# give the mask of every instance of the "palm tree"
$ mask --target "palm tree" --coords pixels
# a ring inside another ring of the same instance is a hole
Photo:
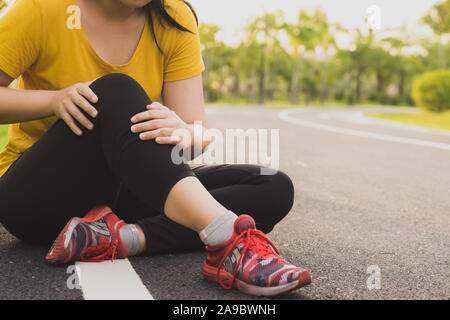
[[[279,25],[278,20],[282,17],[282,12],[276,12],[274,13],[268,13],[254,19],[250,22],[246,28],[247,36],[247,48],[249,48],[255,56],[256,60],[255,70],[257,79],[258,103],[260,105],[264,104],[266,96],[266,82],[268,81],[267,77],[269,70],[269,61],[271,53],[275,47],[279,47],[278,32],[279,32],[278,25]]]
[[[284,23],[281,27],[288,35],[293,52],[292,55],[295,62],[290,87],[290,97],[292,103],[297,104],[299,100],[299,95],[300,91],[299,84],[300,76],[305,66],[304,63],[304,55],[314,52],[317,47],[322,47],[326,53],[330,47],[335,45],[334,37],[330,32],[326,14],[317,8],[311,16],[306,10],[300,10],[298,18],[298,22],[295,24]]]

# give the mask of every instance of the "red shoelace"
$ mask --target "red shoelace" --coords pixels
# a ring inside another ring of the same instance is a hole
[[[96,246],[88,247],[84,253],[80,256],[80,261],[89,262],[101,262],[105,260],[111,260],[112,263],[116,259],[117,255],[117,249],[119,244],[119,240],[117,238],[117,233],[120,226],[125,224],[124,219],[116,221],[113,229],[115,233],[112,234],[111,242],[107,243],[103,243]]]
[[[80,261],[89,262],[101,262],[105,260],[109,260],[113,261],[117,256],[118,239],[112,241],[109,243],[104,243],[97,246],[90,247],[86,249],[82,256],[87,258],[80,257]]]
[[[233,288],[234,283],[238,273],[239,268],[245,255],[249,248],[250,248],[262,258],[267,258],[274,255],[279,255],[280,253],[278,249],[268,237],[262,232],[258,230],[254,229],[247,229],[238,236],[236,238],[230,246],[226,253],[224,255],[219,264],[217,274],[216,276],[219,284],[224,288],[229,290]],[[232,279],[231,281],[223,280],[220,276],[220,272],[224,265],[225,260],[242,238],[244,242],[244,247],[239,259],[234,270]]]

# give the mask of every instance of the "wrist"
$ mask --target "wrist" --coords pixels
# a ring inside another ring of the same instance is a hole
[[[55,108],[57,96],[59,91],[55,90],[48,90],[47,92],[46,90],[45,104],[47,108],[47,112],[49,113],[49,116],[54,116],[56,115]]]
[[[200,123],[194,122],[193,124],[189,124],[189,127],[191,139],[191,146],[195,146],[201,150],[202,150],[202,153],[210,143],[211,141],[210,139],[206,139],[204,133],[207,128],[206,128],[202,125]]]

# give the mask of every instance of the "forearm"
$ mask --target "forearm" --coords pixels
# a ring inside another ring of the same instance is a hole
[[[0,87],[0,124],[7,124],[42,119],[54,115],[51,107],[51,101],[54,95],[55,91],[39,90],[20,90],[3,87]]]

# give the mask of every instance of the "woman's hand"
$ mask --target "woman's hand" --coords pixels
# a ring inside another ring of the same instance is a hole
[[[74,133],[80,136],[82,134],[82,130],[77,125],[75,121],[76,120],[87,129],[91,130],[93,129],[93,125],[80,110],[84,110],[89,115],[94,118],[96,117],[98,113],[96,109],[92,106],[90,102],[95,103],[98,101],[98,97],[94,93],[89,86],[91,82],[86,83],[79,83],[55,92],[55,94],[51,101],[51,106],[53,113],[64,121]]]
[[[156,142],[160,144],[181,144],[186,147],[190,146],[192,143],[190,127],[173,111],[159,103],[155,102],[150,105],[146,106],[147,110],[137,114],[131,118],[131,122],[135,124],[131,126],[131,132],[138,133],[141,140],[148,140],[155,139]]]

